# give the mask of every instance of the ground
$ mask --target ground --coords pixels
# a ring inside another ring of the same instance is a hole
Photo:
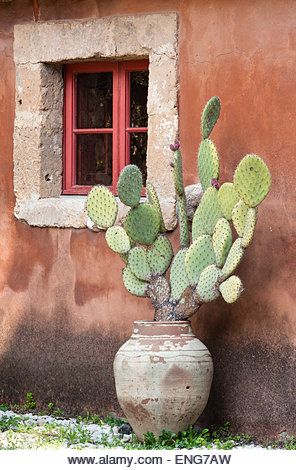
[[[250,436],[242,435],[231,435],[230,430],[230,424],[226,422],[223,427],[210,429],[192,428],[178,435],[165,431],[157,440],[151,433],[147,433],[144,443],[139,442],[128,424],[124,420],[115,418],[111,416],[103,419],[95,415],[78,416],[65,418],[62,411],[55,408],[52,403],[48,403],[48,411],[52,413],[33,413],[36,403],[31,395],[27,393],[27,399],[25,404],[21,406],[14,406],[14,411],[6,405],[0,405],[0,450],[29,449],[53,449],[70,448],[78,449],[93,448],[97,449],[108,448],[141,449],[186,449],[197,448],[210,449],[259,448],[282,448],[288,450],[296,450],[296,439],[285,435],[283,441],[259,443]]]

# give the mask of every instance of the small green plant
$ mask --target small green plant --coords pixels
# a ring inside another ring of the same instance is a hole
[[[67,428],[60,427],[58,435],[59,440],[66,443],[67,446],[78,444],[84,444],[90,442],[91,440],[90,432],[78,425],[77,425],[75,429],[69,427]]]
[[[211,429],[205,428],[198,430],[192,427],[185,431],[176,434],[169,431],[165,430],[157,438],[151,431],[145,434],[143,443],[139,443],[138,439],[133,439],[133,441],[125,446],[126,448],[141,449],[188,449],[205,447],[203,448],[211,448],[215,447],[218,449],[228,450],[241,445],[245,445],[254,442],[250,436],[232,434],[230,430],[230,425],[227,421],[222,427],[214,427]]]
[[[296,450],[296,437],[290,437],[286,439],[288,440],[284,443],[284,449],[287,450]]]
[[[4,403],[1,403],[0,406],[0,411],[8,411],[9,409],[9,405]]]
[[[105,424],[109,424],[112,428],[112,426],[120,426],[126,423],[126,420],[115,416],[109,415],[102,419]]]
[[[0,431],[3,432],[9,430],[17,430],[19,425],[19,420],[17,417],[13,416],[11,417],[2,417],[0,420]]]
[[[142,175],[138,167],[134,165],[127,165],[120,174],[117,190],[119,198],[129,209],[122,226],[114,226],[118,212],[117,200],[106,187],[99,185],[91,190],[87,199],[87,214],[96,226],[106,231],[106,241],[109,247],[120,256],[126,265],[123,270],[123,282],[129,293],[142,297],[149,297],[155,309],[155,321],[188,320],[203,304],[217,299],[220,295],[228,303],[236,302],[243,290],[243,283],[234,273],[253,238],[258,214],[258,206],[268,194],[271,183],[271,177],[268,168],[262,159],[254,154],[246,155],[238,165],[234,173],[233,182],[226,182],[221,185],[219,181],[220,163],[218,150],[209,137],[220,115],[220,101],[218,97],[212,97],[204,108],[201,119],[201,131],[202,141],[199,147],[197,159],[198,172],[203,191],[202,199],[194,215],[191,228],[188,220],[183,175],[180,144],[177,140],[170,147],[173,153],[171,163],[175,188],[180,237],[180,249],[175,254],[170,241],[164,234],[166,230],[159,200],[155,189],[151,182],[146,183],[147,202],[141,203]],[[238,237],[233,241],[234,228]],[[170,270],[169,276],[165,275]]]
[[[103,425],[104,423],[103,419],[99,416],[98,415],[87,412],[87,413],[77,417],[77,422],[86,423],[90,423],[94,424]]]
[[[32,392],[27,392],[26,395],[25,399],[24,408],[27,410],[32,410],[36,409],[36,402],[35,400]]]
[[[49,402],[47,406],[48,412],[51,413],[53,412],[55,407],[54,403],[50,402]]]

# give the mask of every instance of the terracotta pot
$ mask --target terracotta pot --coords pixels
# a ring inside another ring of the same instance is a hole
[[[132,337],[117,351],[114,362],[114,372],[117,396],[121,407],[138,438],[143,441],[143,435],[148,431],[152,432],[157,436],[164,429],[174,432],[182,431],[194,424],[204,409],[208,399],[213,375],[213,366],[211,356],[205,345],[194,336],[189,322],[185,321],[175,322],[163,322],[135,321]]]

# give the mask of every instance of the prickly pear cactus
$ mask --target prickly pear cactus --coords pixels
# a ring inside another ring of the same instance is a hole
[[[152,272],[148,262],[147,253],[144,247],[135,247],[130,250],[128,257],[128,265],[133,273],[138,279],[143,280],[149,280],[152,274]]]
[[[172,263],[170,273],[171,295],[173,301],[179,300],[185,290],[190,284],[189,280],[187,276],[185,265],[185,259],[188,249],[185,248],[180,250],[175,256]]]
[[[246,220],[246,216],[248,211],[248,207],[244,202],[243,200],[239,200],[237,204],[234,207],[232,213],[232,218],[233,224],[239,236],[242,236],[243,234]]]
[[[157,193],[152,183],[147,182],[147,202],[141,201],[142,187],[142,176],[140,170],[134,165],[127,165],[120,175],[117,188],[119,198],[129,209],[122,226],[115,225],[118,210],[116,198],[106,187],[100,186],[93,188],[88,195],[86,207],[88,215],[95,225],[106,231],[106,240],[109,247],[118,254],[125,265],[123,269],[123,284],[130,293],[137,296],[150,298],[155,310],[155,320],[171,321],[188,319],[192,315],[205,303],[221,298],[228,303],[236,302],[243,291],[242,281],[234,274],[254,236],[258,214],[258,206],[268,194],[271,184],[270,172],[262,159],[254,154],[246,155],[238,165],[234,173],[233,182],[219,183],[219,171],[220,165],[218,151],[209,137],[220,115],[221,105],[218,97],[212,97],[202,111],[201,126],[202,141],[199,147],[197,158],[198,173],[204,193],[194,215],[191,227],[187,215],[187,204],[183,180],[182,158],[179,139],[169,146],[173,153],[171,163],[176,196],[176,210],[179,227],[179,249],[174,251],[170,239],[165,234],[165,223]]]
[[[210,187],[213,179],[218,179],[219,175],[219,156],[216,148],[213,142],[208,139],[206,139],[201,142],[198,153],[198,172],[203,191]]]
[[[271,176],[268,168],[262,159],[256,155],[252,154],[244,157],[239,164],[234,175],[234,185],[235,189],[247,206],[252,207],[258,206],[266,196],[268,194],[271,184]]]
[[[209,302],[219,297],[219,288],[218,290],[219,282],[220,271],[215,264],[208,266],[201,272],[198,283],[196,289],[197,294],[203,302]]]
[[[221,107],[220,100],[217,96],[213,96],[207,103],[202,113],[201,120],[201,129],[202,137],[203,139],[207,139],[211,133],[220,115],[220,111]]]
[[[147,296],[147,292],[148,290],[149,284],[141,280],[136,276],[134,274],[128,265],[123,270],[123,282],[127,290],[132,294],[140,297],[144,297]]]
[[[174,253],[170,240],[166,237],[162,235],[160,235],[153,244],[147,251],[147,259],[152,272],[155,275],[160,275],[165,274],[171,263],[172,258]]]
[[[228,303],[232,303],[236,301],[239,297],[243,290],[243,286],[241,280],[236,276],[230,276],[232,277],[228,278],[225,282],[221,283],[219,289],[224,300]]]
[[[157,194],[157,193],[153,185],[153,184],[148,182],[146,187],[147,195],[148,202],[153,206],[158,213],[160,220],[160,229],[161,233],[165,232],[166,230],[161,210],[161,208]]]
[[[136,207],[140,202],[141,192],[143,184],[142,175],[139,169],[136,165],[127,165],[122,171],[119,178],[117,187],[118,195],[122,203],[128,206],[132,207]]]
[[[126,232],[123,227],[117,226],[112,226],[114,227],[109,227],[106,232],[106,241],[108,245],[113,251],[117,253],[122,254],[128,253],[131,248],[131,243],[129,238]]]
[[[88,215],[95,225],[102,229],[106,229],[114,225],[117,215],[118,211],[118,207],[114,196],[106,187],[100,185],[93,188],[88,195],[87,202],[87,211]]]
[[[226,219],[222,218],[217,221],[214,231],[212,239],[213,247],[215,253],[216,265],[221,268],[224,264],[227,256],[232,244],[232,234],[231,227],[229,223]]]
[[[156,209],[150,203],[144,203],[132,209],[128,213],[124,223],[124,227],[129,236],[133,241],[146,245],[151,245],[155,240],[160,230],[160,223],[161,223],[159,215]]]
[[[220,188],[219,187],[218,198],[220,207],[224,217],[228,220],[232,220],[232,212],[234,207],[239,201],[239,196],[235,190],[233,183],[225,182],[227,183],[222,184]]]
[[[214,263],[215,261],[215,255],[212,242],[212,238],[208,235],[202,235],[191,245],[187,252],[185,259],[185,267],[187,275],[191,285],[195,286],[198,283],[200,275],[204,268]]]

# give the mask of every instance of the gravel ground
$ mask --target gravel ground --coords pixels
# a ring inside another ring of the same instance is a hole
[[[117,425],[87,423],[73,418],[67,419],[54,418],[54,417],[45,415],[39,416],[31,413],[19,414],[12,411],[0,411],[0,421],[2,432],[0,432],[0,449],[26,449],[49,448],[93,448],[120,447],[132,439],[132,435],[123,433]]]
[[[97,416],[71,418],[67,419],[48,415],[41,415],[30,413],[18,413],[8,410],[4,411],[0,410],[0,450],[26,449],[60,449],[67,448],[78,449],[93,448],[97,449],[116,448],[143,448],[127,423],[123,424],[119,420],[109,419],[108,424]],[[210,438],[204,439],[206,430],[199,430],[193,440],[180,439],[173,448],[186,449],[194,448],[215,450],[224,449],[238,450],[243,449],[254,449],[258,450],[265,448],[253,442],[252,439],[245,439],[241,436],[231,437],[223,440]],[[170,443],[169,448],[163,441],[161,448],[156,443],[147,448],[165,449],[172,448]],[[290,450],[296,449],[296,442],[294,438],[292,445],[283,447]],[[271,449],[273,446],[268,446],[264,449]]]

